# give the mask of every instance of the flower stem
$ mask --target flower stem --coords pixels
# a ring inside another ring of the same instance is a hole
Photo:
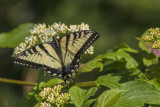
[[[84,87],[93,86],[97,86],[96,82],[94,81],[90,81],[86,82],[76,83],[75,85],[79,87]]]
[[[9,83],[21,85],[24,85],[33,86],[38,84],[34,82],[28,82],[17,80],[10,79],[0,78],[0,82]]]
[[[87,81],[89,82],[84,82],[72,84],[72,82],[69,86],[70,87],[74,85],[80,87],[86,87],[93,86],[97,86],[96,81]],[[68,86],[69,85],[64,85],[64,88],[68,88]]]

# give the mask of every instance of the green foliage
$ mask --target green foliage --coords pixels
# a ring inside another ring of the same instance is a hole
[[[99,86],[102,85],[102,86],[106,86],[112,89],[119,88],[120,87],[120,83],[119,82],[121,78],[120,76],[115,76],[111,74],[108,74],[104,76],[100,76],[96,81]]]
[[[94,107],[115,107],[115,106],[119,100],[122,92],[125,92],[123,90],[113,89],[112,90],[108,90],[102,93],[97,99],[94,105]]]
[[[154,54],[150,53],[151,54],[147,54],[143,59],[143,61],[144,65],[149,66],[154,65],[152,64],[157,64],[158,62],[158,56],[157,58]]]
[[[30,35],[29,30],[33,28],[33,24],[29,23],[24,24],[20,25],[11,31],[6,33],[0,33],[0,47],[3,48],[14,48],[21,42],[25,40],[25,36],[26,37]]]
[[[152,65],[147,68],[146,70],[147,78],[149,78],[151,80],[156,80],[159,84],[160,82],[160,71],[159,73],[160,69],[160,63],[159,63]]]
[[[94,100],[95,99],[91,99],[87,101],[87,100],[89,97],[94,95],[97,90],[97,88],[95,87],[93,87],[87,90],[81,89],[78,87],[74,86],[69,89],[69,93],[71,96],[71,103],[74,103],[76,105],[74,106],[81,107],[86,107],[90,105]]]
[[[96,58],[95,59],[90,61],[84,65],[82,66],[84,67],[81,67],[78,73],[81,74],[79,73],[89,72],[96,68],[99,68],[101,72],[103,69],[103,65],[101,61],[102,61],[101,57],[100,59]]]
[[[45,83],[43,82],[40,83],[31,90],[26,98],[25,103],[25,107],[38,107],[43,100],[39,96],[40,91],[45,87],[52,87],[57,84],[65,85],[64,86],[63,92],[69,92],[70,96],[69,103],[64,105],[64,107],[88,107],[92,106],[97,107],[140,107],[145,105],[143,104],[148,104],[152,107],[156,107],[160,106],[160,65],[158,61],[158,57],[151,53],[148,48],[144,45],[143,41],[140,41],[138,46],[142,49],[138,51],[129,47],[129,46],[123,43],[116,47],[107,51],[105,54],[99,55],[93,59],[82,65],[78,72],[79,76],[75,80],[75,84],[68,82],[70,88],[66,88],[66,86],[61,79],[54,78]],[[0,47],[15,47],[19,43],[23,41],[25,36],[28,31],[32,26],[32,24],[25,24],[16,28],[8,33],[2,33],[0,37]],[[79,77],[82,75],[87,76],[88,80],[81,83],[78,82],[82,80]],[[141,36],[143,37],[149,33],[147,31]],[[96,74],[95,78],[90,78]],[[8,42],[5,42],[7,38]]]
[[[149,83],[149,81],[144,81],[138,80],[140,81],[133,81],[127,82],[121,85],[120,89],[123,90],[127,90],[124,93],[123,92],[119,101],[116,106],[119,107],[130,107],[134,105],[135,106],[142,106],[145,104],[143,103],[154,104],[160,104],[160,90],[157,89],[154,85]]]

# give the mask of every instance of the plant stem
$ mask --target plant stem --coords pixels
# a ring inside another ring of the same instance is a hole
[[[38,84],[34,82],[28,82],[17,80],[10,79],[0,78],[0,82],[9,83],[21,85],[24,85],[33,86]],[[97,86],[96,82],[94,81],[91,81],[87,82],[83,82],[74,84],[79,87],[84,87],[93,86]],[[64,87],[65,87],[65,86],[64,85]],[[66,87],[67,87],[67,86],[66,85]]]
[[[38,84],[33,82],[28,82],[17,80],[10,79],[0,78],[0,82],[9,83],[21,85],[24,85],[33,86]]]
[[[91,81],[87,82],[83,82],[74,84],[79,87],[83,87],[92,86],[97,86],[96,82],[94,81]]]

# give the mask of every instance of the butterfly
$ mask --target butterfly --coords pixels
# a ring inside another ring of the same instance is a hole
[[[66,83],[66,80],[70,78],[71,79],[73,80],[72,73],[74,73],[79,67],[81,60],[80,55],[84,53],[91,45],[91,44],[99,38],[99,34],[96,32],[89,30],[86,30],[82,31],[78,31],[67,34],[57,39],[54,35],[52,38],[52,41],[39,44],[31,47],[23,51],[19,54],[16,57],[14,61],[15,64],[20,65],[27,67],[38,69],[39,68],[43,68],[46,73],[53,77],[63,78],[63,79]]]

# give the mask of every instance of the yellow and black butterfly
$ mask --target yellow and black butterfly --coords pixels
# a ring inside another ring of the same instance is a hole
[[[53,36],[51,42],[42,43],[31,47],[31,48],[25,50],[18,55],[17,56],[14,63],[20,65],[32,68],[37,68],[35,69],[42,68],[43,68],[45,72],[53,77],[58,77],[63,78],[66,83],[66,81],[69,77],[70,78],[73,80],[72,73],[74,73],[79,66],[80,62],[80,55],[84,53],[90,46],[93,42],[99,38],[99,34],[93,31],[89,30],[85,30],[83,31],[78,31],[67,34],[58,39],[57,39]]]

